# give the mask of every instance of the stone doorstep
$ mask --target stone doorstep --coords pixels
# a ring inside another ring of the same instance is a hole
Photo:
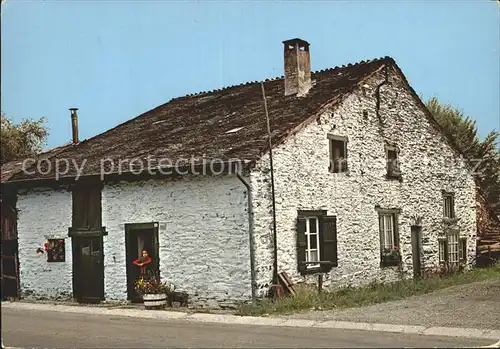
[[[44,311],[44,310],[60,312],[79,313],[93,315],[107,315],[154,319],[159,320],[179,320],[191,322],[218,323],[247,325],[313,328],[325,328],[399,333],[424,335],[429,336],[443,336],[499,340],[498,342],[486,347],[498,348],[500,343],[500,330],[465,328],[437,327],[371,323],[339,321],[319,321],[299,319],[287,319],[275,317],[263,317],[241,316],[230,314],[221,314],[164,310],[147,310],[143,308],[97,307],[91,307],[57,304],[16,301],[18,302],[2,302],[2,307]]]

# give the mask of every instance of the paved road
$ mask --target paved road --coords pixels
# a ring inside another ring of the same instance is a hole
[[[156,320],[113,316],[50,312],[3,308],[2,313],[2,336],[6,347],[85,348],[103,348],[212,347],[321,347],[325,348],[340,347],[472,347],[491,344],[491,340],[473,340],[449,337],[411,335],[377,332],[351,331],[326,329],[275,327],[197,323],[178,320]]]

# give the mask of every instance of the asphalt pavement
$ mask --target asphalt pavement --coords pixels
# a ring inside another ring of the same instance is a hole
[[[2,339],[5,347],[84,348],[141,348],[194,347],[206,348],[237,347],[264,347],[315,348],[394,347],[407,347],[411,348],[434,347],[474,347],[491,345],[493,341],[485,339],[458,338],[447,336],[426,335],[323,328],[261,326],[198,322],[172,319],[172,320],[137,318],[113,315],[69,313],[48,311],[2,308]]]

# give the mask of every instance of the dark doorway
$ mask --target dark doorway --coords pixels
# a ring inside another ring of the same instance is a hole
[[[75,298],[80,302],[98,302],[104,299],[104,265],[103,242],[102,236],[76,236],[72,238],[73,240],[73,290]]]
[[[17,254],[18,250],[18,243],[17,239],[15,240],[2,240],[1,250],[1,286],[2,300],[7,300],[10,298],[19,298],[19,275],[18,258]]]
[[[159,276],[159,258],[158,235],[158,223],[137,223],[135,224],[126,224],[125,227],[126,251],[127,275],[127,288],[128,300],[135,302],[142,302],[141,297],[137,295],[134,289],[134,286],[140,275],[140,268],[133,264],[133,261],[140,257],[142,250],[146,250],[153,261],[148,267],[149,271],[154,275]]]
[[[411,238],[412,252],[412,256],[413,268],[414,278],[421,278],[421,257],[422,235],[421,237],[422,227],[420,226],[411,226]]]

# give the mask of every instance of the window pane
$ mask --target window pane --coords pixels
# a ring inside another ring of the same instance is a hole
[[[385,218],[385,242],[386,248],[393,248],[394,244],[393,235],[393,222],[392,215],[386,215]]]
[[[309,234],[316,234],[317,232],[317,219],[315,218],[310,218],[309,221]]]
[[[345,156],[345,142],[337,140],[333,140],[333,144],[334,156],[337,158],[344,158]]]
[[[318,251],[316,250],[311,250],[310,253],[310,260],[308,261],[313,262],[317,262],[318,260]]]
[[[318,245],[317,247],[317,235],[315,234],[313,235],[309,235],[310,245],[309,244],[311,250],[312,249],[317,249]]]

